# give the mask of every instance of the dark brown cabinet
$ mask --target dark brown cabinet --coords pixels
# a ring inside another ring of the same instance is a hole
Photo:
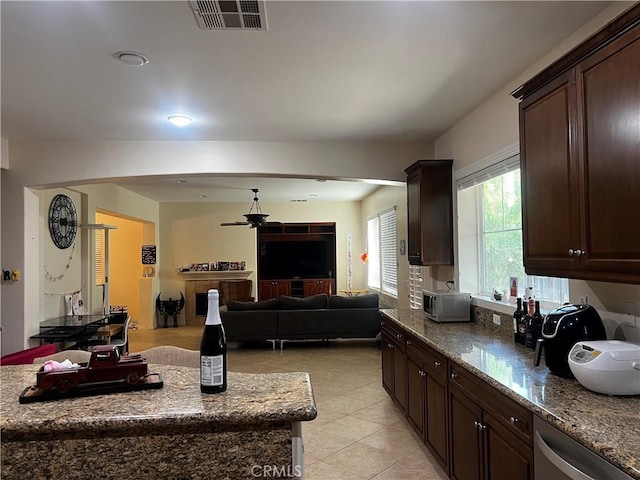
[[[281,295],[291,296],[291,282],[287,280],[260,280],[259,283],[259,300],[265,300],[273,298],[277,298]]]
[[[451,478],[458,480],[471,480],[510,479],[533,480],[533,454],[531,430],[532,424],[532,414],[461,367],[451,365],[449,396],[451,436],[450,450],[451,454]]]
[[[524,261],[527,273],[533,274],[640,284],[640,230],[637,226],[640,218],[637,207],[640,203],[640,130],[638,126],[640,111],[640,6],[635,6],[587,41],[514,92],[514,96],[522,99],[520,106],[520,133],[522,184]]]
[[[382,368],[382,375],[383,387],[399,406],[405,411],[406,405],[406,343],[404,331],[396,328],[388,323],[383,321],[381,325]]]
[[[466,480],[533,480],[533,416],[531,412],[469,371],[463,368],[399,325],[383,317],[381,322],[382,328],[382,379],[385,390],[403,410],[407,419],[451,479]]]
[[[452,168],[453,160],[420,160],[404,170],[407,175],[407,201],[408,235],[407,250],[410,265],[453,265],[454,261],[453,252],[453,189]]]
[[[318,222],[314,223],[269,223],[257,228],[257,240],[258,250],[257,255],[258,299],[263,300],[277,297],[281,295],[304,297],[321,293],[329,295],[336,294],[336,224],[332,222]]]
[[[323,293],[330,296],[335,293],[334,280],[330,279],[305,279],[303,285],[303,296],[309,296]]]
[[[407,398],[406,407],[407,419],[426,444],[445,471],[448,471],[448,422],[447,399],[447,382],[446,375],[447,363],[446,358],[419,340],[409,336],[406,349],[407,363]]]

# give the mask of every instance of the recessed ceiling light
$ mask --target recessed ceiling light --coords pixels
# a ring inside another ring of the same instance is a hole
[[[197,198],[207,198],[207,195],[199,194],[195,196],[199,197]]]
[[[317,182],[323,183],[327,181],[326,179],[316,179]]]
[[[315,194],[309,194],[309,197],[314,197],[314,198],[319,196],[320,195],[313,193]]]
[[[180,184],[187,183],[187,181],[182,179],[178,179],[174,181],[176,182],[174,183]]]
[[[127,65],[140,67],[145,65],[149,63],[149,59],[144,55],[140,53],[131,51],[119,51],[114,54],[114,57]]]
[[[188,125],[193,121],[190,117],[183,115],[172,115],[166,118],[176,126],[182,127]]]

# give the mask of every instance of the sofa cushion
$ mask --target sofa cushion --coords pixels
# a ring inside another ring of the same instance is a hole
[[[286,296],[283,295],[278,298],[278,308],[284,310],[311,309],[323,309],[327,308],[328,302],[328,296],[323,293],[315,295],[302,298]]]
[[[376,293],[349,297],[334,295],[329,298],[329,308],[335,309],[336,308],[378,308],[379,300],[379,295]]]
[[[272,299],[255,302],[245,302],[230,300],[227,303],[227,311],[237,311],[260,310],[265,310],[276,309],[278,306],[278,300],[274,298]]]

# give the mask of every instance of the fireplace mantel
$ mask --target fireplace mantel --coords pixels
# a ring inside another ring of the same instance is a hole
[[[178,272],[186,280],[217,280],[240,279],[248,279],[253,272],[254,271],[242,270],[230,270],[226,271],[196,271]]]

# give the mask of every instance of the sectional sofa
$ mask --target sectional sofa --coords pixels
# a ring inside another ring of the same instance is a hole
[[[228,341],[272,341],[275,349],[275,342],[280,341],[282,346],[283,341],[290,340],[351,338],[375,338],[380,331],[379,304],[379,295],[374,293],[355,297],[331,296],[320,294],[302,298],[285,296],[258,302],[242,302],[228,301],[226,311],[221,311],[222,321]]]

